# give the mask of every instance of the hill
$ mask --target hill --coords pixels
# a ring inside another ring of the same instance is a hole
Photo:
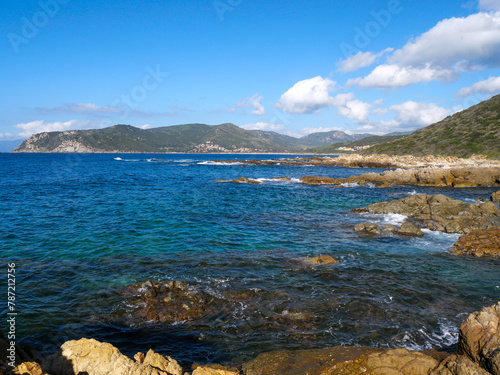
[[[245,130],[235,125],[226,123],[221,125],[212,126],[203,124],[191,124],[171,126],[148,129],[142,129],[127,125],[117,125],[102,129],[82,130],[42,133],[34,135],[17,147],[13,152],[140,152],[206,153],[237,152],[243,153],[262,152],[276,153],[283,152],[299,152],[311,147],[316,147],[335,140],[363,137],[364,135],[349,136],[344,132],[332,136],[332,132],[316,133],[300,138],[292,137],[274,132],[257,130]]]
[[[363,152],[372,154],[377,153],[383,153],[393,155],[411,154],[417,156],[431,155],[468,157],[474,155],[485,155],[491,157],[500,157],[500,94],[492,98],[446,118],[441,121],[421,129],[401,139],[394,141],[377,145]]]
[[[394,141],[402,138],[405,135],[386,135],[384,136],[372,136],[366,137],[356,141],[346,142],[342,142],[320,147],[309,149],[307,151],[312,153],[327,154],[342,152],[359,151],[357,150],[363,149],[367,146],[370,146],[386,142]]]

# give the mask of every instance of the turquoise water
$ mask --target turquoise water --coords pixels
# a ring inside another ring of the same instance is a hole
[[[363,216],[349,211],[378,201],[401,198],[418,193],[441,193],[467,201],[488,197],[494,189],[436,189],[413,187],[382,189],[355,186],[338,189],[301,185],[297,179],[307,175],[342,177],[378,170],[331,167],[217,165],[208,161],[215,159],[264,159],[285,157],[278,155],[108,155],[0,154],[0,215],[1,261],[5,268],[2,285],[6,285],[7,263],[16,262],[18,319],[17,330],[20,344],[32,346],[44,353],[51,353],[65,340],[89,337],[111,342],[128,355],[151,348],[185,362],[216,362],[249,359],[264,351],[279,349],[319,348],[342,345],[404,346],[411,349],[450,348],[456,343],[459,325],[469,313],[500,300],[500,261],[454,257],[446,252],[458,236],[429,232],[419,240],[390,235],[372,237],[355,234],[353,226],[362,221],[394,222],[401,219],[394,216]],[[170,325],[147,322],[131,322],[127,319],[133,309],[123,295],[126,287],[149,279],[161,281],[182,280],[205,292],[226,298],[232,293],[256,293],[257,297],[198,320]],[[303,261],[303,257],[330,254],[340,263],[327,266],[312,266]],[[215,180],[242,177],[263,179],[261,185],[221,183]],[[269,179],[281,176],[292,178],[290,182],[276,182]],[[147,161],[159,157],[165,161]]]

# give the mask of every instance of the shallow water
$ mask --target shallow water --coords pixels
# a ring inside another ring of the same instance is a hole
[[[403,346],[411,349],[446,348],[456,344],[459,326],[469,313],[500,300],[500,261],[456,257],[446,253],[458,236],[429,232],[422,238],[408,239],[389,234],[378,237],[359,235],[352,230],[360,221],[400,222],[402,217],[354,214],[349,210],[375,202],[423,193],[440,193],[467,201],[488,197],[494,189],[438,189],[415,187],[380,189],[355,186],[335,189],[324,186],[303,186],[297,179],[306,175],[342,177],[378,170],[331,167],[220,165],[208,162],[213,159],[279,158],[285,156],[171,155],[108,155],[0,154],[0,229],[2,265],[14,261],[17,266],[18,343],[28,344],[47,354],[68,339],[91,337],[110,342],[129,355],[151,348],[184,361],[216,362],[249,359],[264,351],[279,349],[319,348],[341,345]],[[126,286],[147,280],[183,280],[215,296],[252,292],[256,295],[237,307],[223,308],[219,313],[194,321],[169,325],[144,322],[130,325],[127,319],[133,309],[123,295]],[[303,261],[303,257],[330,254],[340,263],[332,265],[312,266]],[[262,185],[220,183],[216,179],[234,179],[242,176],[262,180]],[[292,178],[290,182],[269,180],[280,176]]]

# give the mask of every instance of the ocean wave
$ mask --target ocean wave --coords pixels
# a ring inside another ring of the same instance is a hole
[[[413,333],[405,332],[402,338],[396,341],[398,346],[402,346],[409,350],[422,351],[422,350],[437,349],[454,346],[458,342],[459,328],[453,323],[445,319],[439,319],[438,324],[439,330],[430,332],[425,328],[421,328],[414,332]]]

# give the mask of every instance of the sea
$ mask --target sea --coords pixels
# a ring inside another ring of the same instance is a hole
[[[303,185],[299,179],[304,176],[346,177],[380,169],[309,166],[224,164],[220,160],[283,159],[295,155],[101,154],[0,154],[0,254],[2,269],[2,332],[10,330],[7,289],[8,269],[15,263],[15,333],[17,345],[32,347],[44,355],[54,353],[64,341],[86,337],[112,343],[128,356],[151,349],[185,363],[244,362],[270,350],[320,349],[341,345],[361,345],[392,348],[455,350],[460,325],[470,313],[500,301],[500,260],[453,256],[448,251],[459,236],[429,231],[420,239],[386,233],[377,237],[354,232],[356,223],[399,224],[405,219],[400,215],[370,215],[351,212],[372,203],[422,194],[442,194],[469,202],[488,198],[495,188],[448,189],[406,186],[381,189],[369,186],[346,185],[339,188]],[[126,296],[130,286],[147,281],[158,282],[179,280],[221,300],[235,294],[255,296],[195,320],[164,323],[128,319],[136,308]],[[305,258],[329,254],[339,263],[313,266]],[[257,179],[261,184],[239,184],[217,181],[243,177]],[[278,180],[274,177],[286,177],[291,180]]]

